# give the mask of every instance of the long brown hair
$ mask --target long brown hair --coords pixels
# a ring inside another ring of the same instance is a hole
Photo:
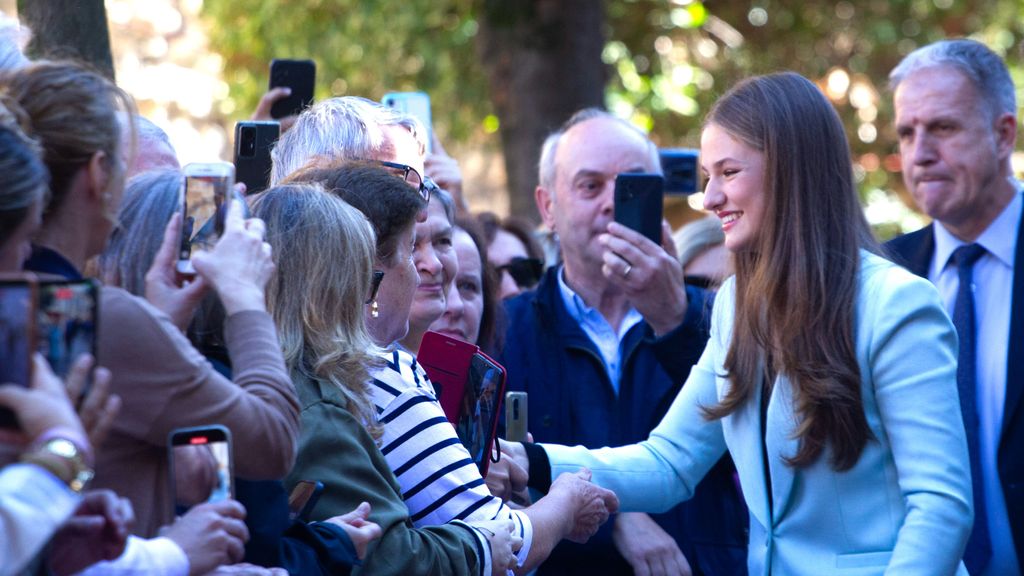
[[[830,103],[813,83],[793,72],[750,78],[732,89],[716,103],[704,123],[716,125],[764,154],[765,213],[752,249],[735,254],[736,275],[734,328],[723,367],[732,385],[719,405],[704,408],[708,418],[721,418],[740,408],[764,382],[766,373],[785,375],[793,385],[794,409],[800,421],[794,434],[799,441],[799,451],[786,459],[791,466],[808,466],[817,460],[828,445],[832,449],[831,465],[839,472],[854,466],[871,435],[864,413],[854,331],[855,302],[861,249],[878,250],[859,204],[854,185],[850,152],[840,119]]]
[[[347,409],[359,419],[375,439],[379,439],[382,431],[368,392],[369,369],[377,365],[376,349],[365,326],[363,303],[370,295],[375,241],[373,229],[361,213],[317,184],[278,185],[256,196],[252,206],[254,216],[266,222],[267,240],[273,248],[275,272],[267,286],[267,305],[276,325],[286,364],[290,371],[302,373],[309,378],[335,386],[347,401]]]

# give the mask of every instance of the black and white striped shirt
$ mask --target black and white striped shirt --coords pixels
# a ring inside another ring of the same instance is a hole
[[[448,523],[453,520],[472,521],[509,517],[514,521],[516,533],[523,539],[523,545],[517,555],[521,566],[526,559],[532,543],[533,530],[531,522],[525,513],[510,508],[490,493],[476,465],[446,417],[426,374],[413,355],[401,348],[381,354],[386,361],[385,366],[373,372],[370,393],[384,431],[380,448],[399,483],[414,526],[418,528]]]

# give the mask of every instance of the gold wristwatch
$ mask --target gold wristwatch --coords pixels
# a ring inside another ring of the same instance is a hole
[[[86,463],[83,453],[73,442],[64,438],[56,437],[49,440],[22,455],[21,460],[38,465],[48,470],[64,482],[73,492],[80,493],[88,482],[93,478],[94,472]]]

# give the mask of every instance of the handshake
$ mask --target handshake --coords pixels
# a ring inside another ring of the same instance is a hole
[[[500,443],[502,453],[499,461],[490,466],[486,480],[487,485],[492,494],[515,506],[529,506],[528,511],[546,515],[550,512],[560,527],[561,537],[578,543],[584,543],[608,520],[609,515],[618,511],[619,501],[614,493],[591,482],[591,473],[586,467],[574,473],[564,473],[552,482],[547,494],[536,502],[532,503],[527,488],[529,477],[529,464],[523,444],[505,441]]]

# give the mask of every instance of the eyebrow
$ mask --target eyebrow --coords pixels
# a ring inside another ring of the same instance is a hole
[[[717,168],[725,163],[730,161],[740,163],[740,161],[731,157],[726,157],[719,160],[712,164],[712,168]],[[707,168],[702,165],[700,167],[701,171],[708,172]]]

